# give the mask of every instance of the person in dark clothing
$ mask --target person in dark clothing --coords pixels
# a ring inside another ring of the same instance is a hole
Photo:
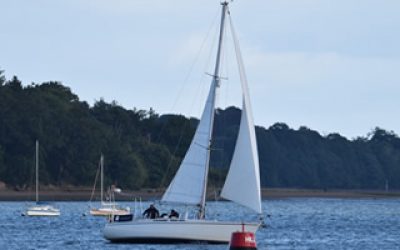
[[[147,218],[154,219],[159,217],[159,211],[153,206],[155,205],[150,205],[150,207],[143,212],[143,216],[145,216]]]
[[[174,219],[178,219],[179,217],[179,213],[177,212],[173,209],[172,209],[169,216],[170,220],[171,218]]]

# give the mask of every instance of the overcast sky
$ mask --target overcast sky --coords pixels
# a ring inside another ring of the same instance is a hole
[[[70,87],[80,98],[91,104],[103,97],[108,102],[115,100],[125,108],[154,109],[159,113],[178,113],[199,117],[210,80],[203,72],[211,72],[214,56],[210,50],[213,46],[220,12],[219,0],[151,0],[34,0],[0,0],[0,69],[4,70],[7,78],[16,75],[26,84],[57,80]],[[323,134],[337,132],[349,138],[365,135],[377,126],[400,133],[400,1],[396,0],[235,0],[230,7],[235,28],[239,38],[248,78],[256,124],[267,127],[277,122],[284,122],[294,128],[304,125]],[[218,101],[219,106],[240,105],[240,97],[232,48],[227,38],[227,48],[224,54],[224,61],[229,62],[223,69],[223,74],[230,79],[223,82]]]

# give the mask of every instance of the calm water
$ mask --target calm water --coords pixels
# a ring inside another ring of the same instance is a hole
[[[400,199],[365,199],[361,200],[341,199],[286,199],[264,201],[264,207],[265,213],[271,215],[266,221],[270,227],[259,230],[257,234],[258,249],[392,249],[400,249]],[[184,245],[148,245],[112,244],[102,238],[102,229],[106,219],[89,216],[82,216],[82,212],[87,212],[88,204],[84,202],[60,202],[55,204],[61,208],[62,215],[57,218],[47,218],[23,217],[19,215],[28,204],[21,202],[0,202],[0,249],[138,249],[153,250],[192,249],[196,250],[211,249],[228,249],[227,245]],[[251,216],[245,216],[246,211],[228,202],[212,202],[208,204],[209,217],[227,219],[231,218],[252,219]],[[161,210],[167,211],[168,207],[161,207]],[[133,203],[123,203],[132,207]]]

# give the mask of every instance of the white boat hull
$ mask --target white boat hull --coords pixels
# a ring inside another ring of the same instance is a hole
[[[25,215],[30,216],[59,216],[60,214],[60,210],[52,207],[50,206],[37,206],[30,208],[26,211]]]
[[[27,216],[59,216],[60,214],[60,212],[58,211],[29,211],[29,209],[26,213]]]
[[[98,209],[92,209],[90,210],[90,214],[94,216],[102,216],[119,215],[126,215],[130,214],[130,211],[125,209],[105,209],[102,208]]]
[[[107,223],[104,229],[104,237],[113,242],[125,242],[123,241],[134,242],[189,242],[191,241],[198,242],[229,243],[232,232],[242,231],[242,223],[238,222],[211,221],[205,220],[135,220],[137,221],[123,222],[117,222]],[[260,225],[257,223],[244,223],[245,230],[251,232],[255,233]]]

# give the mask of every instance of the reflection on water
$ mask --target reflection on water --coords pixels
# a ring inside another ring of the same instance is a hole
[[[305,199],[288,199],[264,201],[263,205],[266,218],[267,228],[261,228],[256,235],[259,249],[400,249],[400,199],[326,199],[309,198]],[[84,202],[60,202],[56,205],[61,208],[61,216],[53,218],[39,217],[25,217],[19,216],[28,205],[22,202],[0,202],[1,211],[0,216],[0,249],[119,249],[170,250],[175,249],[184,250],[227,249],[226,245],[189,244],[171,245],[150,245],[112,244],[102,238],[102,229],[105,223],[105,219],[101,217],[81,216],[88,211],[88,204]],[[207,207],[209,218],[229,220],[257,220],[257,215],[247,215],[249,211],[229,202],[210,202]],[[168,211],[171,207],[159,206],[161,211]],[[122,205],[130,205],[133,209],[134,203],[123,203]],[[177,208],[181,213],[185,208]],[[149,205],[145,203],[143,207]]]

